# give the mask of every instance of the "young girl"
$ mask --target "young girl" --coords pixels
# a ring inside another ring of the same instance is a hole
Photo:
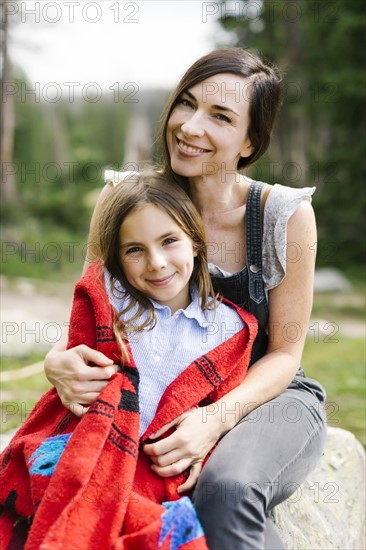
[[[27,536],[27,548],[71,547],[76,548],[170,548],[206,548],[204,534],[188,497],[179,498],[179,494],[191,487],[190,478],[202,469],[202,461],[192,465],[183,458],[178,465],[185,473],[165,479],[154,473],[156,466],[141,448],[152,439],[156,440],[162,428],[195,409],[197,417],[208,417],[226,393],[242,382],[247,370],[257,326],[255,318],[230,302],[221,302],[215,298],[209,277],[203,227],[198,213],[186,194],[155,172],[145,172],[125,180],[112,191],[103,203],[100,221],[100,240],[101,260],[92,264],[76,287],[70,325],[68,348],[84,342],[120,364],[121,368],[81,420],[65,410],[55,390],[50,390],[39,402],[2,456],[1,480],[3,488],[1,503],[5,509],[0,518],[0,523],[6,533],[7,545],[21,547]],[[174,451],[167,454],[161,464],[174,460]]]

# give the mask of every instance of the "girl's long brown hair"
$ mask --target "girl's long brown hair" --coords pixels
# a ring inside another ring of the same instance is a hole
[[[153,204],[168,214],[174,221],[192,240],[193,248],[197,255],[194,259],[194,266],[190,281],[196,284],[200,296],[203,309],[207,309],[215,306],[215,296],[208,270],[206,245],[204,227],[200,216],[192,202],[185,192],[179,187],[173,184],[163,175],[151,170],[146,170],[140,173],[135,173],[114,187],[105,199],[103,203],[99,220],[99,227],[101,258],[111,277],[111,287],[116,296],[122,298],[129,296],[126,307],[117,313],[114,324],[114,331],[122,352],[122,359],[127,361],[128,355],[124,340],[129,332],[140,331],[147,327],[153,327],[156,321],[156,315],[154,307],[148,297],[133,287],[126,278],[120,259],[120,246],[119,237],[120,227],[128,215],[144,205]],[[127,323],[121,323],[120,316],[128,312],[137,306],[136,311]],[[116,287],[114,281],[119,281],[124,290],[121,294]],[[139,325],[135,322],[142,316],[142,320]]]

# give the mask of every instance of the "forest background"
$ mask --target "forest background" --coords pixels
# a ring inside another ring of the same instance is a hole
[[[366,88],[365,61],[365,3],[361,0],[312,0],[253,2],[241,0],[236,2],[210,2],[223,32],[216,46],[237,45],[259,52],[264,58],[280,67],[284,74],[284,93],[283,104],[269,151],[247,174],[255,179],[297,187],[316,185],[317,189],[313,201],[318,227],[317,266],[342,269],[352,283],[353,292],[335,305],[322,296],[315,303],[316,313],[334,321],[344,314],[364,322],[363,284],[365,260],[365,92]],[[103,169],[121,170],[141,167],[147,161],[160,159],[155,138],[162,110],[170,91],[162,88],[136,90],[130,87],[116,89],[98,99],[81,97],[73,100],[39,100],[37,94],[25,93],[32,88],[25,74],[12,64],[8,54],[7,39],[9,32],[6,6],[16,2],[1,2],[2,89],[0,139],[2,168],[1,189],[1,225],[2,275],[10,279],[20,276],[61,282],[68,278],[75,280],[83,263],[88,225],[95,200],[103,184]],[[323,369],[326,383],[332,376],[325,366],[339,361],[338,385],[330,394],[340,410],[353,419],[347,425],[364,441],[364,416],[361,393],[363,387],[364,349],[360,337],[337,340],[338,346],[319,346],[319,334],[316,347],[309,348],[308,362],[316,377],[317,369]],[[5,368],[10,369],[29,363],[30,357],[24,357],[21,364],[5,358]],[[357,402],[356,411],[347,412],[350,398]],[[352,363],[344,374],[344,356]],[[256,17],[249,9],[256,3]]]

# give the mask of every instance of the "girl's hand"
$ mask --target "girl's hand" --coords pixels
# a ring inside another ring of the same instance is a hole
[[[152,470],[162,477],[170,477],[181,473],[191,466],[190,474],[186,482],[177,489],[180,494],[193,488],[197,481],[205,458],[221,436],[217,415],[208,412],[207,407],[191,409],[150,436],[152,438],[158,438],[171,428],[175,426],[176,430],[171,435],[153,444],[144,444],[143,449],[153,462]]]
[[[112,361],[103,354],[84,345],[80,345],[65,351],[57,351],[51,350],[47,355],[45,359],[45,372],[48,379],[55,387],[64,406],[77,416],[83,416],[87,410],[86,404],[88,407],[97,397],[107,384],[109,380],[118,370],[118,365],[114,365]],[[87,362],[92,362],[100,366],[94,367],[88,366]]]

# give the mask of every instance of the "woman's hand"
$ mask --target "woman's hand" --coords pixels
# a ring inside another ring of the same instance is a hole
[[[197,481],[202,468],[203,461],[209,452],[221,436],[217,414],[208,411],[207,407],[191,409],[150,436],[157,439],[172,427],[177,428],[171,435],[155,443],[143,445],[143,449],[153,462],[152,470],[162,477],[170,477],[181,473],[186,469],[191,467],[188,480],[177,489],[180,494],[193,488]]]
[[[118,370],[118,366],[113,364],[113,361],[108,358],[103,354],[84,345],[80,345],[65,351],[57,351],[51,350],[46,357],[44,366],[47,378],[55,387],[64,406],[77,416],[83,416],[87,410],[87,406],[91,404],[97,397],[107,384],[109,380]],[[88,366],[88,361],[100,366],[94,367]]]

